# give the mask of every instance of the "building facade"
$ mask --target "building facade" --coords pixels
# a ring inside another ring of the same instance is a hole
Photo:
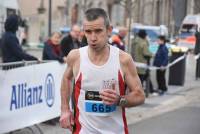
[[[147,25],[166,25],[169,29],[170,33],[177,34],[178,31],[183,20],[186,15],[191,14],[195,14],[200,13],[200,1],[198,0],[133,0],[135,5],[136,5],[134,9],[133,7],[133,22],[136,23],[141,23]]]
[[[81,25],[83,20],[83,15],[85,11],[89,8],[94,7],[99,7],[103,8],[107,11],[111,19],[111,23],[115,26],[119,25],[128,27],[130,17],[132,23],[139,23],[147,25],[166,25],[171,33],[177,33],[180,26],[184,17],[188,14],[195,14],[200,12],[200,0],[124,0],[126,1],[118,0],[52,0],[52,20],[51,31],[59,31],[59,28],[66,26],[70,28],[72,24],[77,24]],[[29,42],[38,42],[44,40],[48,37],[48,25],[49,21],[48,17],[49,9],[49,0],[37,0],[33,1],[27,0],[18,0],[20,8],[22,18],[27,20],[28,28],[28,38]],[[132,10],[128,10],[130,6]]]

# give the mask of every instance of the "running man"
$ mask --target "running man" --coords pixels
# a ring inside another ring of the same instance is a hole
[[[128,134],[128,130],[125,113],[125,107],[133,107],[144,103],[144,93],[133,61],[130,55],[114,47],[107,44],[109,35],[111,34],[112,29],[110,25],[109,19],[105,11],[99,8],[91,8],[86,11],[83,25],[83,29],[88,42],[88,46],[78,49],[72,50],[67,57],[67,67],[63,77],[61,88],[61,114],[60,121],[61,127],[70,129],[73,134]],[[70,85],[73,78],[75,79],[74,92],[74,115],[73,115],[69,105],[70,94],[72,85]],[[130,91],[126,92],[126,86],[127,86]]]

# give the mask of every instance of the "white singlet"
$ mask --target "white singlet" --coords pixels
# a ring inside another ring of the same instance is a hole
[[[119,53],[119,49],[110,45],[110,53],[109,57],[107,61],[104,65],[100,66],[94,65],[90,60],[88,56],[88,46],[79,49],[80,55],[80,67],[79,72],[75,80],[74,94],[75,100],[75,129],[74,134],[128,134],[128,130],[127,125],[125,114],[125,109],[121,107],[115,105],[111,106],[108,106],[102,103],[101,99],[99,97],[99,91],[106,88],[113,89],[113,84],[115,84],[114,89],[121,95],[125,95],[125,86],[122,72],[120,66]]]

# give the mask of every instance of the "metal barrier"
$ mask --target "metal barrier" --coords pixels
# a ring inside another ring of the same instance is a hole
[[[4,63],[0,63],[0,70],[9,70],[20,67],[28,66],[38,64],[50,62],[53,60],[45,60],[43,61],[22,61],[16,62]]]

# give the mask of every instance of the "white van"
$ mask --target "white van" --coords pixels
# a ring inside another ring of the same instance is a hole
[[[184,19],[180,28],[179,32],[177,45],[179,46],[183,46],[188,48],[190,49],[194,49],[196,41],[195,35],[196,31],[199,31],[200,29],[200,14],[195,14],[197,15],[187,15]]]

